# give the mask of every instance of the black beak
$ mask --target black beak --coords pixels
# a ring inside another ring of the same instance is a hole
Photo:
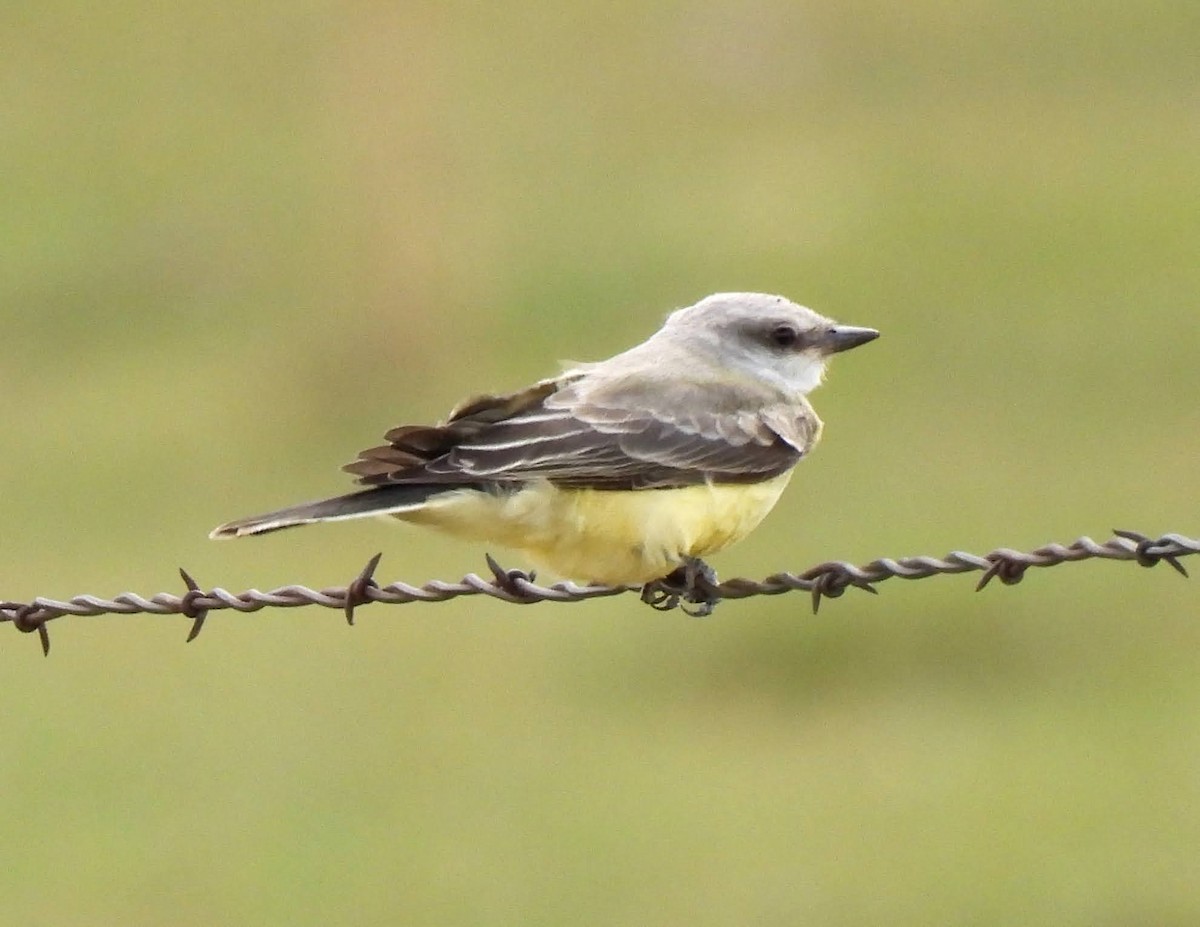
[[[864,344],[878,338],[880,333],[874,329],[841,325],[836,325],[822,339],[823,347],[827,353],[838,353]]]

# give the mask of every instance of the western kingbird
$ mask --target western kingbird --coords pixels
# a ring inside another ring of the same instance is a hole
[[[254,535],[303,524],[384,515],[440,529],[457,537],[517,549],[535,564],[567,578],[613,585],[650,583],[729,546],[753,530],[776,503],[796,464],[816,445],[824,426],[805,396],[821,382],[830,356],[877,338],[877,330],[840,325],[782,297],[751,293],[716,294],[672,313],[650,339],[605,361],[573,365],[559,375],[513,393],[470,398],[454,409],[443,424],[399,426],[386,433],[386,444],[366,450],[344,468],[367,489],[223,524],[211,532],[213,539]]]

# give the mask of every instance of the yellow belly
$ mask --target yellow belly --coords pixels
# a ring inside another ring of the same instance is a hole
[[[435,527],[460,538],[505,546],[522,552],[538,567],[574,580],[613,584],[644,583],[669,574],[685,558],[712,555],[741,539],[756,527],[775,504],[790,478],[790,472],[757,484],[700,485],[677,489],[631,491],[561,490],[548,483],[535,484],[512,495],[497,496],[470,490],[455,490],[436,497],[420,509],[396,515],[405,521]]]

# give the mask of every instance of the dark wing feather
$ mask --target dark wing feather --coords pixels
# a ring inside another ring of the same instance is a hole
[[[521,393],[475,399],[457,409],[446,424],[435,426],[402,426],[387,433],[389,444],[362,452],[346,469],[367,485],[409,483],[513,485],[541,478],[569,488],[632,489],[679,487],[706,482],[754,482],[779,475],[792,467],[815,438],[821,425],[809,407],[779,403],[765,410],[752,408],[753,395],[742,404],[731,403],[728,387],[712,390],[717,400],[704,404],[705,396],[671,396],[669,384],[663,391],[648,394],[646,388],[578,391],[570,379],[543,382]],[[692,410],[684,417],[677,410]]]

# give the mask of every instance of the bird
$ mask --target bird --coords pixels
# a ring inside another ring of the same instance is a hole
[[[306,524],[383,515],[473,541],[520,551],[532,565],[568,579],[607,585],[663,584],[674,596],[712,608],[698,588],[698,577],[716,580],[703,558],[723,550],[752,532],[775,505],[797,465],[818,443],[824,426],[806,396],[822,382],[831,356],[877,339],[876,329],[842,325],[781,296],[758,293],[717,293],[674,311],[647,340],[604,361],[568,365],[561,373],[514,392],[474,396],[460,403],[437,425],[402,425],[386,432],[384,444],[364,450],[343,468],[363,487],[350,493],[227,522],[212,530],[210,538],[254,536]]]

